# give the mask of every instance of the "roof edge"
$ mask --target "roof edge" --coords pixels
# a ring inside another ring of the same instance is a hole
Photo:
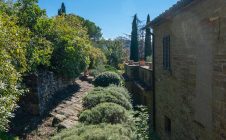
[[[160,24],[168,18],[165,17],[174,16],[179,12],[177,11],[179,11],[188,6],[189,6],[195,2],[200,1],[198,0],[181,0],[179,1],[170,8],[161,14],[151,21],[149,25],[147,26],[154,26]]]

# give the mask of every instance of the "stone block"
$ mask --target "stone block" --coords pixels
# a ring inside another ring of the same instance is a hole
[[[70,120],[66,120],[62,122],[58,125],[58,131],[63,129],[67,129],[71,128],[77,124],[79,122]]]
[[[66,116],[60,114],[56,114],[53,119],[52,124],[53,127],[57,126],[60,122],[63,122],[66,117]]]

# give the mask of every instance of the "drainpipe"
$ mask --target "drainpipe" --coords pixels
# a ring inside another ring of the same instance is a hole
[[[152,65],[153,69],[152,67],[153,71],[152,69],[153,84],[153,130],[156,131],[156,101],[155,96],[156,98],[155,94],[156,96],[155,85],[155,80],[156,82],[155,73],[155,37],[154,33],[151,33],[152,37],[152,61],[153,61],[152,63],[153,67]]]

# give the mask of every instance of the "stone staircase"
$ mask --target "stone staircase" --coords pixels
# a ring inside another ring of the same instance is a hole
[[[83,110],[82,104],[82,100],[83,98],[87,93],[89,91],[92,89],[93,89],[93,85],[86,81],[82,81],[78,79],[76,82],[80,87],[79,91],[75,92],[71,97],[64,100],[59,104],[50,112],[49,117],[48,117],[44,120],[42,122],[35,130],[28,134],[26,136],[25,140],[47,140],[56,133],[63,129],[68,128],[70,128],[74,126],[78,123],[78,117],[79,113]]]

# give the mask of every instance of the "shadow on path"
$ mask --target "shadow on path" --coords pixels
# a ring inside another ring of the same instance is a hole
[[[40,124],[42,124],[42,121],[46,119],[46,118],[50,116],[50,112],[55,108],[61,103],[65,100],[70,99],[75,93],[79,91],[81,87],[80,86],[80,85],[76,83],[73,85],[71,85],[66,88],[63,89],[53,96],[52,101],[50,101],[49,107],[47,111],[41,117],[40,115],[36,116],[30,114],[23,110],[23,106],[22,106],[16,110],[18,111],[15,112],[15,116],[12,120],[10,125],[10,129],[9,133],[21,137],[19,138],[25,139],[26,135],[37,129]]]

